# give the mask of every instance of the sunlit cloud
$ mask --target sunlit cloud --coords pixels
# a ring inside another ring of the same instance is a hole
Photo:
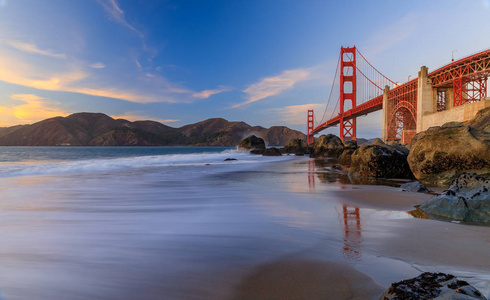
[[[278,76],[264,78],[258,82],[253,84],[246,88],[243,92],[247,94],[247,101],[232,106],[232,108],[237,108],[266,98],[272,96],[280,94],[284,91],[289,89],[299,82],[303,81],[308,79],[311,73],[308,69],[297,69],[293,70],[288,70],[284,71]]]
[[[99,69],[106,68],[106,65],[100,62],[96,62],[98,63],[94,63],[89,66],[92,68]]]
[[[0,106],[0,119],[1,121],[0,126],[6,127],[7,126],[12,126],[22,124],[30,124],[49,118],[69,115],[70,113],[58,107],[57,108],[57,103],[51,101],[33,94],[15,94],[10,97],[17,103],[20,102],[21,104],[5,106]]]
[[[26,53],[35,54],[61,59],[65,59],[66,55],[65,54],[61,54],[55,53],[49,50],[43,50],[38,48],[35,44],[18,41],[6,41],[7,44],[11,47]]]
[[[124,15],[124,11],[120,8],[116,1],[117,0],[96,0],[103,8],[108,14],[111,19],[136,33],[140,38],[144,38],[144,34],[140,31],[138,30],[127,21]]]
[[[223,92],[227,92],[232,90],[232,88],[231,87],[221,86],[220,88],[216,89],[208,90],[204,90],[200,92],[196,93],[193,94],[193,97],[197,98],[206,99],[213,95],[218,94]]]

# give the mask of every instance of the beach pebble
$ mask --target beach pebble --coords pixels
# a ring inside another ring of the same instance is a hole
[[[472,299],[486,300],[486,298],[475,288],[465,281],[460,280],[456,277],[454,275],[441,273],[432,273],[426,272],[417,277],[392,284],[388,290],[386,290],[380,298],[380,300],[416,299],[453,300],[474,300]]]

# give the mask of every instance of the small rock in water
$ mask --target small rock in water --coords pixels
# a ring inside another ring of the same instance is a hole
[[[465,281],[460,280],[455,276],[450,274],[425,272],[417,277],[392,284],[388,290],[387,289],[379,299],[382,300],[423,299],[456,300],[474,300],[472,299],[486,300],[486,298],[475,288]]]
[[[404,191],[411,192],[428,193],[428,190],[424,185],[417,181],[413,181],[415,182],[410,182],[403,184],[400,186],[403,192]]]
[[[232,158],[227,158],[223,161],[235,161],[238,159]]]

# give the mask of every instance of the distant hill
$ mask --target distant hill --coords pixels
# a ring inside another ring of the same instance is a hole
[[[137,121],[133,122],[123,119],[114,119],[102,113],[88,113],[84,112],[70,115],[66,117],[57,117],[48,119],[29,125],[22,125],[0,128],[0,146],[52,146],[63,145],[86,146],[175,146],[179,145],[198,146],[235,146],[244,138],[251,134],[261,137],[265,140],[266,144],[272,146],[280,146],[285,145],[293,138],[307,139],[301,132],[280,126],[275,126],[268,129],[258,126],[253,127],[243,122],[232,122],[219,118],[215,118],[177,128],[171,127],[155,121]]]

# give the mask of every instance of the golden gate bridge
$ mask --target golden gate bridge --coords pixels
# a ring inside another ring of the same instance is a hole
[[[409,143],[413,136],[424,129],[424,116],[428,114],[450,110],[464,104],[481,101],[487,97],[487,82],[490,72],[490,49],[475,54],[450,63],[430,73],[425,66],[421,67],[418,77],[403,84],[396,83],[374,68],[355,46],[348,48],[342,46],[332,86],[325,110],[320,121],[316,121],[313,110],[308,110],[307,119],[307,140],[308,144],[314,143],[314,135],[329,127],[339,125],[341,141],[352,139],[357,141],[357,117],[371,113],[383,109],[383,141],[399,141],[403,143]],[[326,119],[329,106],[334,102],[331,97],[338,77],[340,93],[335,103],[335,107],[330,117]]]

